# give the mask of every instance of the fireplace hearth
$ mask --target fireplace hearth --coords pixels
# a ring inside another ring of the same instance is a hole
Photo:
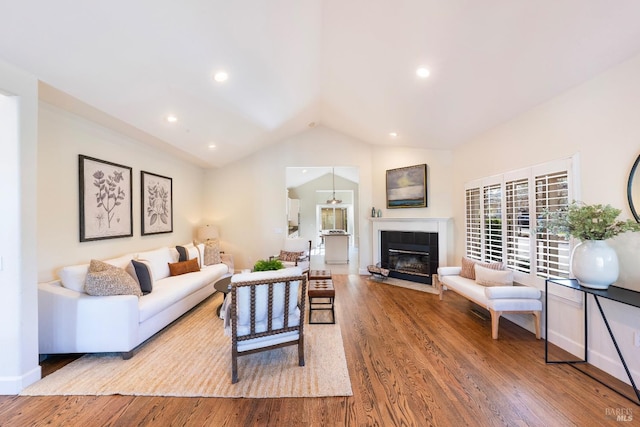
[[[433,284],[431,275],[437,271],[438,263],[438,233],[422,232],[381,231],[381,249],[380,258],[382,267],[390,270],[389,276],[405,280],[427,284]]]

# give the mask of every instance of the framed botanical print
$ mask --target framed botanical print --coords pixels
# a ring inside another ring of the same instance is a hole
[[[388,170],[386,172],[386,190],[387,208],[418,208],[427,207],[427,164],[418,165]]]
[[[133,168],[79,154],[79,213],[80,225],[79,236],[80,242],[133,236],[132,201],[132,169]]]
[[[173,232],[172,186],[172,178],[167,177],[144,171],[141,171],[141,235],[147,235],[165,233]]]

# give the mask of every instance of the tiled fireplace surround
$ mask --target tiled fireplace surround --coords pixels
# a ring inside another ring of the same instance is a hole
[[[438,260],[439,266],[451,265],[451,256],[450,252],[453,247],[453,230],[451,218],[371,218],[372,226],[372,247],[373,263],[376,264],[381,261],[381,231],[390,231],[423,232],[438,233]]]

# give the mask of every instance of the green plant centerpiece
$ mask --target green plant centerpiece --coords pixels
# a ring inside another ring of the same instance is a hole
[[[622,211],[609,205],[605,205],[599,204],[589,205],[573,201],[566,210],[561,210],[553,212],[547,214],[547,229],[553,234],[561,236],[572,236],[582,241],[591,240],[605,240],[616,236],[627,231],[640,231],[640,224],[632,220],[621,221],[616,219]]]
[[[280,260],[276,259],[269,260],[258,260],[253,267],[253,271],[265,271],[278,270],[284,268],[284,266]]]
[[[616,252],[604,241],[627,231],[640,231],[640,224],[632,220],[621,221],[617,219],[621,211],[609,205],[596,204],[590,205],[574,202],[565,210],[560,210],[546,214],[546,228],[550,233],[566,237],[571,236],[582,241],[573,250],[570,263],[572,273],[581,285],[588,288],[605,289],[617,280],[619,275],[619,266]]]

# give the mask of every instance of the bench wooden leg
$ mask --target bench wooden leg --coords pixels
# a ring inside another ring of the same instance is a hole
[[[533,311],[532,313],[534,317],[536,339],[540,339],[541,337],[541,312],[539,311]]]
[[[499,321],[502,312],[490,309],[491,318],[492,334],[492,338],[494,339],[498,339],[498,335]]]

